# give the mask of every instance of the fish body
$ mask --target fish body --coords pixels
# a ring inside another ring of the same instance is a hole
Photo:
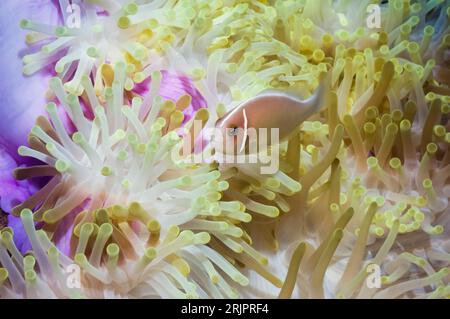
[[[239,146],[240,153],[246,148],[244,144],[249,142],[246,135],[249,128],[254,128],[258,132],[259,129],[266,128],[269,135],[272,129],[278,129],[278,141],[286,140],[298,128],[301,123],[320,110],[326,103],[328,92],[327,81],[323,81],[313,95],[306,99],[302,99],[299,95],[287,91],[270,89],[262,92],[256,96],[249,99],[239,105],[217,121],[216,126],[224,137],[224,140],[230,138],[234,138]],[[230,149],[225,144],[218,149],[227,153],[234,152],[236,155],[236,148]],[[269,139],[268,146],[272,144],[272,139]]]

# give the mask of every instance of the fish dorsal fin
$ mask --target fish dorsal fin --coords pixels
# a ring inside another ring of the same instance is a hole
[[[298,97],[299,99],[306,100],[310,95],[311,97],[311,94],[308,89],[304,85],[300,83],[296,83],[296,84],[282,90],[289,94]]]

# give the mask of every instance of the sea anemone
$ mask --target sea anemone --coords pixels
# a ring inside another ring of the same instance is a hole
[[[234,297],[238,294],[229,286],[224,276],[241,285],[248,285],[248,280],[224,256],[228,252],[224,247],[221,254],[207,246],[212,236],[216,245],[222,244],[232,252],[247,256],[247,262],[264,266],[268,262],[242,238],[244,233],[238,224],[251,220],[243,205],[236,201],[222,201],[220,192],[228,188],[228,182],[219,180],[221,173],[208,164],[189,164],[180,156],[184,141],[175,131],[183,122],[182,102],[163,101],[158,95],[153,96],[150,108],[142,98],[134,96],[128,106],[123,91],[125,64],[120,62],[115,66],[113,86],[105,89],[102,102],[94,95],[88,94],[94,89],[89,81],[82,81],[88,97],[87,104],[96,115],[92,121],[84,116],[78,96],[68,94],[62,103],[78,131],[69,136],[56,112],[56,105],[52,102],[46,106],[51,122],[44,117],[39,117],[29,137],[30,147],[19,147],[19,155],[33,157],[46,164],[16,169],[15,175],[18,180],[42,176],[51,176],[50,182],[12,210],[13,214],[20,215],[33,249],[33,254],[22,257],[12,240],[14,229],[6,228],[2,231],[2,262],[4,274],[10,279],[11,286],[5,286],[5,296],[48,297],[71,297],[75,296],[104,297],[109,293],[119,296],[150,297]],[[81,291],[68,293],[62,271],[72,263],[79,265],[84,272]],[[59,250],[61,232],[68,233],[69,248],[63,255]],[[208,117],[207,109],[200,109],[193,119],[206,121]],[[160,72],[154,72],[152,86],[159,86]],[[45,295],[40,295],[41,287],[47,287]],[[39,231],[35,230],[34,223],[38,223]],[[36,262],[39,269],[33,269]]]
[[[1,231],[0,256],[0,295],[7,297],[85,297],[104,298],[181,297],[220,298],[247,297],[314,298],[446,298],[450,297],[449,142],[450,89],[449,85],[450,1],[391,0],[387,2],[361,1],[156,1],[125,2],[83,1],[81,28],[53,27],[24,20],[21,26],[32,30],[27,42],[45,42],[38,53],[23,57],[27,75],[47,65],[54,66],[58,76],[50,80],[48,116],[38,116],[26,146],[19,147],[19,155],[36,158],[44,164],[17,168],[14,175],[18,181],[47,176],[50,181],[11,211],[20,218],[33,249],[22,255],[13,239],[17,229],[14,223]],[[260,156],[275,155],[279,166],[275,172],[262,173],[263,162],[222,162],[212,144],[200,136],[240,103],[267,89],[294,91],[305,99],[314,93],[326,72],[331,80],[325,106],[291,133],[290,138]],[[75,290],[67,287],[65,271],[74,264],[81,268],[81,281]],[[160,91],[161,83],[171,83],[176,78],[182,90],[176,96]],[[370,7],[380,14],[379,24],[370,22]],[[66,113],[75,132],[62,120]],[[60,0],[61,12],[68,3]]]
[[[140,65],[141,61],[147,58],[149,54],[148,50],[140,42],[151,31],[148,26],[140,29],[124,30],[124,22],[126,16],[136,12],[137,6],[133,2],[122,4],[118,2],[88,1],[81,3],[73,3],[61,0],[59,6],[62,21],[60,25],[51,25],[26,19],[21,21],[20,26],[24,29],[31,31],[26,36],[26,42],[31,46],[40,48],[37,52],[25,55],[23,59],[23,74],[30,75],[50,65],[54,65],[54,71],[65,81],[64,86],[69,92],[77,95],[82,93],[83,89],[81,82],[84,76],[91,76],[97,79],[95,88],[97,92],[102,89],[100,78],[104,74],[112,71],[111,66],[118,62],[126,62],[126,71],[124,87],[131,91],[133,87],[133,74]]]

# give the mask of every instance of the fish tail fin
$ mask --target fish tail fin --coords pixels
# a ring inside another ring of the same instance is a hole
[[[324,106],[328,105],[331,97],[331,71],[326,73],[322,73],[319,77],[319,85],[315,92],[308,99],[304,100],[304,105],[308,113],[308,117],[320,111]]]

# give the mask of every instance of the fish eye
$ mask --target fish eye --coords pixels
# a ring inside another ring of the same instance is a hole
[[[236,136],[238,133],[238,129],[240,129],[236,126],[232,126],[228,128],[228,135],[231,136]]]

